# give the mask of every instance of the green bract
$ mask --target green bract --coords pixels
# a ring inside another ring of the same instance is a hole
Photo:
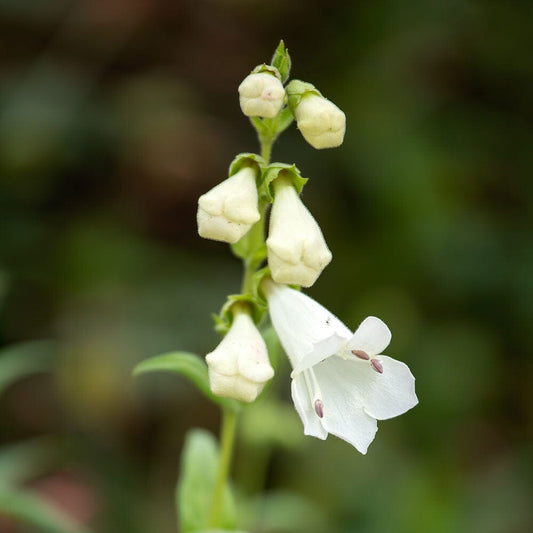
[[[284,44],[284,40],[280,40],[279,44],[275,51],[271,60],[271,64],[280,72],[282,82],[285,82],[289,76],[292,63],[289,53]]]

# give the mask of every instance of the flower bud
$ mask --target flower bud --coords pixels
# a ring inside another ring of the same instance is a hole
[[[343,142],[346,120],[345,114],[334,104],[325,98],[321,94],[312,84],[298,80],[293,80],[287,86],[288,104],[296,119],[297,125],[307,142],[317,149],[338,147]]]
[[[306,141],[312,146],[317,149],[337,147],[341,145],[344,139],[346,119],[344,112],[337,107],[334,103],[321,96],[311,93],[306,93],[302,98],[296,107],[294,112],[298,127]]]
[[[252,225],[260,219],[258,208],[258,196],[256,184],[256,171],[251,167],[244,167],[235,174],[218,185],[200,197],[198,203],[197,221],[199,235],[205,238],[231,243],[235,243],[249,231]]]
[[[262,390],[266,382],[273,377],[274,371],[270,364],[266,345],[261,335],[255,326],[251,317],[244,309],[235,305],[234,319],[229,331],[214,351],[206,355],[210,386],[213,393],[219,396],[232,398],[246,402],[253,402]]]
[[[285,91],[281,82],[276,76],[265,72],[250,74],[243,80],[238,89],[240,98],[240,105],[243,113],[248,116],[257,117],[274,118],[280,111],[284,101],[285,95]]]
[[[316,221],[300,199],[291,182],[285,178],[279,177],[274,182],[275,197],[270,218],[269,236],[266,242],[268,251],[268,261],[272,277],[277,283],[288,284],[295,284],[308,287],[314,283],[322,271],[332,259],[332,255],[326,244],[322,233]]]

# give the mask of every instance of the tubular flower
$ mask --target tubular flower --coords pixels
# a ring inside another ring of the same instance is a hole
[[[280,80],[274,75],[263,72],[261,73],[253,73],[249,75],[243,80],[238,89],[241,109],[246,116],[255,117],[274,118],[282,108],[285,96],[285,90]]]
[[[235,243],[249,231],[252,225],[260,219],[258,208],[258,195],[256,185],[256,171],[251,167],[244,167],[235,174],[222,182],[200,197],[198,203],[197,221],[199,235],[205,238],[231,243]]]
[[[268,253],[268,263],[274,280],[279,283],[295,284],[307,287],[311,286],[331,260],[333,256],[327,246],[319,226],[311,214],[302,202],[290,181],[283,178],[279,178],[274,181],[275,197],[270,218],[269,235],[266,241]]]
[[[206,355],[210,387],[213,393],[219,396],[233,398],[245,402],[253,402],[262,390],[266,382],[273,377],[274,371],[270,364],[266,345],[249,314],[244,310],[235,306],[234,319],[229,331],[214,351]]]
[[[344,112],[337,107],[334,103],[321,96],[311,93],[306,93],[296,107],[294,113],[297,123],[298,128],[307,142],[316,149],[331,148],[339,146],[342,144],[344,138],[346,123],[346,118]]]
[[[415,393],[415,379],[406,364],[381,354],[391,340],[390,329],[377,317],[367,317],[353,334],[339,319],[311,298],[295,290],[267,281],[263,286],[267,296],[271,320],[293,367],[291,388],[293,401],[304,426],[304,433],[324,440],[331,433],[353,445],[358,451],[365,454],[377,431],[377,421],[395,417],[414,407],[419,402]]]

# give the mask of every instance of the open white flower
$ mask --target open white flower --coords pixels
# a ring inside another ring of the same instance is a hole
[[[346,118],[344,112],[337,107],[334,103],[321,96],[309,92],[303,96],[301,100],[294,110],[294,114],[296,119],[298,128],[307,142],[316,149],[331,148],[339,146],[342,144],[344,138],[346,123]]]
[[[249,75],[243,80],[238,89],[240,104],[242,111],[246,116],[256,117],[274,118],[280,111],[284,101],[285,95],[285,90],[280,80],[275,76],[265,72],[260,73],[253,73]]]
[[[307,287],[311,286],[331,260],[333,256],[327,246],[320,228],[311,214],[300,199],[289,179],[279,178],[274,181],[275,197],[270,217],[269,234],[267,241],[268,263],[274,280],[279,283],[295,284]]]
[[[258,196],[256,184],[256,170],[251,167],[244,167],[235,174],[228,178],[200,197],[198,203],[197,221],[199,235],[205,238],[231,243],[235,243],[249,231],[252,225],[260,219],[258,208]]]
[[[235,304],[233,322],[228,332],[214,351],[206,355],[211,392],[219,396],[232,398],[246,402],[253,402],[262,390],[266,382],[273,377],[274,371],[270,364],[266,344],[247,311]]]
[[[324,440],[330,432],[351,444],[364,455],[377,430],[377,421],[395,417],[414,407],[418,402],[414,386],[415,380],[407,365],[380,353],[388,346],[391,339],[390,329],[377,317],[367,317],[353,334],[339,319],[311,298],[295,290],[267,281],[263,286],[267,297],[272,323],[293,366],[291,390],[296,409],[304,425],[304,433]]]

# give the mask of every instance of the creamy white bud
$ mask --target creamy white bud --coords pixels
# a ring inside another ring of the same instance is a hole
[[[258,196],[256,184],[256,171],[250,167],[245,167],[200,197],[198,203],[197,221],[199,235],[205,238],[231,243],[235,243],[249,231],[252,225],[260,219],[258,208]]]
[[[334,103],[321,96],[311,93],[306,93],[295,108],[294,112],[298,127],[306,141],[312,146],[317,149],[337,147],[341,145],[343,141],[345,132],[346,120],[344,112],[337,107]]]
[[[267,240],[268,262],[272,277],[277,283],[290,284],[295,284],[308,287],[314,283],[322,271],[332,259],[332,255],[326,244],[322,233],[316,221],[300,199],[290,181],[279,177],[274,183],[275,197],[270,218],[269,235]]]
[[[253,402],[262,390],[266,382],[273,377],[274,371],[270,364],[266,345],[261,335],[254,324],[252,318],[245,312],[236,311],[231,328],[215,350],[206,356],[211,391],[218,396],[232,398],[246,402]]]
[[[273,75],[264,72],[251,74],[243,80],[238,89],[241,109],[246,116],[272,118],[278,114],[283,104],[285,96],[285,90],[280,80]]]

